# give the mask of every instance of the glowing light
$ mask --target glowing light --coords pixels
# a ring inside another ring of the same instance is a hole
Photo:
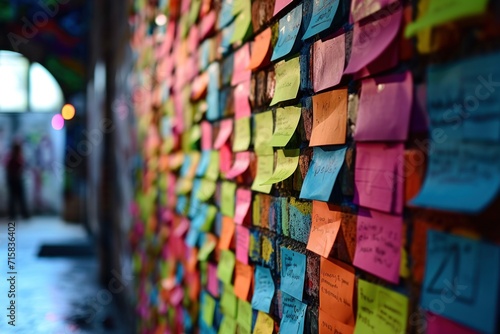
[[[65,120],[71,120],[75,115],[75,108],[74,106],[70,104],[65,104],[67,105],[64,105],[61,112],[62,116]]]
[[[51,121],[52,127],[56,130],[61,130],[64,126],[64,118],[59,114],[57,114],[52,117],[52,123]]]
[[[156,17],[155,21],[156,25],[160,26],[164,26],[167,22],[167,19],[166,15],[162,14],[160,14]]]

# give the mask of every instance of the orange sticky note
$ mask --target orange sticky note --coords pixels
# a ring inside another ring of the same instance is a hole
[[[313,201],[312,214],[312,224],[308,241],[307,249],[317,254],[327,258],[332,248],[340,228],[341,220],[341,212],[336,210],[331,209],[328,203],[317,201]]]
[[[320,308],[324,310],[335,310],[332,316],[342,323],[354,325],[353,299],[354,291],[354,283],[355,279],[354,268],[351,267],[338,261],[332,262],[322,256],[320,266]]]
[[[313,124],[310,142],[310,146],[334,145],[346,143],[347,117],[347,88],[336,90],[312,96],[313,108]]]
[[[235,231],[235,223],[234,223],[232,218],[226,216],[222,216],[222,227],[220,236],[219,241],[218,248],[222,250],[229,250],[231,243],[231,241]]]
[[[329,315],[334,313],[332,312],[326,312],[320,309],[319,312],[319,321],[318,319],[319,334],[350,334],[354,333],[354,327],[351,325],[345,324],[337,320]]]
[[[269,50],[270,49],[272,33],[271,28],[267,28],[261,33],[255,37],[255,40],[252,46],[252,50],[250,62],[248,68],[252,70],[258,68],[265,61],[266,57],[270,55]]]
[[[239,298],[246,301],[248,296],[253,276],[253,267],[249,265],[244,264],[238,261],[237,260],[235,271],[234,294]]]

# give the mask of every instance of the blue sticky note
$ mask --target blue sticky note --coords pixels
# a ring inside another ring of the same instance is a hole
[[[200,47],[199,50],[199,64],[200,70],[204,70],[208,67],[210,60],[211,41],[212,40],[208,39],[202,42]]]
[[[199,189],[200,189],[202,180],[200,179],[195,179],[193,183],[193,187],[191,193],[189,207],[188,216],[193,219],[198,213],[201,207],[201,201],[198,197]]]
[[[315,35],[329,28],[332,23],[336,13],[339,6],[339,0],[315,0],[313,3],[313,11],[312,16],[307,29],[302,39],[304,40]]]
[[[232,44],[231,39],[234,33],[235,27],[235,21],[231,23],[226,27],[222,30],[222,38],[219,46],[221,52],[224,56],[229,50],[230,52],[231,46]]]
[[[185,239],[185,243],[190,247],[192,248],[195,247],[198,241],[199,236],[200,232],[196,228],[192,227],[190,227]]]
[[[300,29],[302,18],[302,4],[300,4],[282,18],[280,19],[279,24],[279,33],[278,40],[274,48],[271,61],[273,61],[283,57],[289,54],[293,49],[298,33]]]
[[[219,65],[216,61],[210,65],[208,69],[209,81],[207,91],[207,102],[208,106],[206,114],[207,119],[211,121],[216,120],[220,117],[219,104],[219,82],[220,84],[219,76],[220,70]]]
[[[234,19],[233,10],[233,6],[234,0],[223,0],[222,2],[222,6],[219,14],[218,27],[220,29],[225,27],[230,24],[233,20]]]
[[[314,147],[312,160],[302,186],[300,194],[300,198],[313,200],[328,201],[332,192],[336,180],[339,172],[344,162],[346,147],[343,147],[339,149],[330,149],[319,147]]]
[[[180,175],[181,177],[185,177],[187,174],[190,168],[191,164],[191,155],[187,154],[184,157],[183,163],[180,170]]]
[[[266,313],[269,313],[272,300],[274,295],[275,289],[274,283],[270,269],[260,266],[256,266],[254,275],[255,279],[255,284],[254,293],[252,299],[252,308]]]
[[[305,254],[298,253],[281,246],[281,290],[299,300],[302,300],[304,286],[306,263],[306,258]]]
[[[186,196],[178,196],[176,206],[176,211],[177,213],[182,215],[186,213],[185,212],[187,206],[188,200]]]
[[[211,154],[213,153],[209,150],[206,150],[202,152],[200,161],[197,167],[196,174],[197,177],[203,177],[205,174],[209,165],[211,158]]]
[[[280,333],[304,333],[304,328],[305,316],[307,305],[289,295],[282,293],[282,305],[283,313],[282,318],[280,324]]]
[[[427,236],[426,266],[421,301],[421,306],[435,314],[448,318],[485,333],[498,333],[496,326],[499,307],[500,247],[487,243],[432,230],[429,230]]]

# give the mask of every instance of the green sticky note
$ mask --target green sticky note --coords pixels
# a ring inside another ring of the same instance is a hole
[[[285,108],[279,108],[276,110],[276,114],[275,129],[271,139],[270,144],[274,147],[281,147],[286,146],[293,135],[295,131],[300,120],[301,112],[301,107],[287,107]]]
[[[415,21],[407,26],[405,30],[405,35],[407,38],[413,36],[420,31],[424,29],[436,26],[455,20],[465,17],[483,14],[487,9],[489,1],[487,0],[429,0],[429,6],[427,12]]]
[[[210,296],[210,294],[206,292],[205,291],[202,297],[202,318],[204,322],[207,326],[212,327],[213,325],[213,321],[216,304],[216,302],[214,298]]]
[[[240,325],[240,326],[237,327],[237,334],[252,334],[251,331],[244,327]]]
[[[229,284],[225,284],[223,290],[223,292],[221,296],[220,305],[222,313],[226,316],[228,316],[234,319],[236,318],[237,312],[237,298],[234,293],[234,288],[233,286]]]
[[[201,6],[202,0],[191,0],[191,3],[189,11],[189,24],[192,25],[195,23],[199,15],[200,10]]]
[[[239,326],[244,327],[242,328],[250,332],[251,331],[252,321],[252,308],[250,303],[246,301],[239,299],[238,300],[238,312],[236,320]]]
[[[292,175],[295,171],[298,165],[300,150],[298,149],[293,149],[289,150],[276,150],[277,155],[276,166],[272,175],[270,179],[269,179],[262,184],[268,185],[283,181]]]
[[[246,39],[251,31],[251,4],[250,0],[238,0],[234,2],[233,13],[235,9],[240,11],[239,12],[236,17],[235,22],[235,29],[231,37],[230,42],[232,43],[236,42],[240,42]]]
[[[221,192],[220,207],[222,215],[233,218],[234,216],[235,205],[235,201],[236,183],[224,181],[221,186]]]
[[[206,261],[211,252],[215,249],[216,244],[216,240],[213,238],[207,237],[206,239],[205,237],[205,242],[199,250],[198,255],[198,260],[201,261]]]
[[[296,98],[300,85],[300,68],[299,55],[287,61],[281,61],[275,65],[275,90],[273,98],[270,104],[270,106],[274,105],[279,102],[284,101],[291,100]]]
[[[211,180],[216,181],[219,175],[219,151],[213,150],[210,153],[210,161],[205,173],[205,178]]]
[[[223,250],[220,254],[220,258],[219,263],[217,269],[217,276],[223,283],[227,284],[231,284],[235,263],[235,254],[228,250]]]
[[[217,214],[217,207],[213,205],[208,205],[205,217],[205,221],[202,226],[201,225],[200,231],[208,232],[211,231],[213,223]]]
[[[236,321],[232,317],[225,315],[227,316],[224,316],[221,322],[219,329],[218,334],[232,334],[236,333],[236,329],[237,325]]]
[[[234,152],[239,152],[247,150],[250,144],[251,140],[250,117],[246,117],[235,120],[233,148],[232,146]]]
[[[257,169],[256,176],[251,186],[251,190],[269,194],[268,193],[271,191],[272,186],[271,184],[267,185],[262,184],[271,178],[273,173],[274,155],[264,155],[257,157]]]
[[[213,180],[207,179],[205,178],[201,180],[201,181],[198,193],[198,199],[204,202],[208,201],[214,194],[216,189],[216,182]]]
[[[391,333],[397,334],[406,332],[406,328],[408,315],[408,297],[378,285],[359,279],[358,282],[358,306],[357,319],[354,334]]]
[[[194,145],[200,140],[201,136],[201,128],[198,124],[191,126],[190,135],[190,145],[192,146]]]
[[[254,129],[254,146],[255,152],[257,156],[268,155],[273,155],[273,149],[270,144],[271,138],[273,134],[273,118],[272,111],[268,111],[260,113],[254,115],[255,128]]]
[[[181,195],[185,195],[189,193],[193,186],[193,179],[185,177],[179,179],[176,189],[176,194]]]

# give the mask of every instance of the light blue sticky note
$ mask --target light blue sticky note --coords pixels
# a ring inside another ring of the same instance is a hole
[[[500,248],[495,245],[449,234],[432,230],[429,230],[427,236],[426,267],[421,299],[421,306],[425,309],[444,317],[448,318],[484,333],[498,333],[496,326],[499,308]]]
[[[332,192],[336,180],[339,172],[344,162],[346,147],[339,148],[335,149],[318,147],[314,147],[312,160],[302,186],[300,194],[300,198],[313,200],[328,201]]]
[[[231,23],[233,21],[234,17],[233,10],[233,6],[234,0],[223,0],[221,9],[219,13],[218,28],[221,29],[225,27]]]
[[[198,241],[199,236],[200,232],[196,228],[192,227],[191,226],[186,236],[185,242],[190,248],[195,247]]]
[[[184,215],[185,213],[188,202],[188,200],[186,196],[178,196],[176,206],[176,212],[179,214]]]
[[[313,11],[311,19],[307,29],[302,38],[304,40],[317,34],[329,28],[332,23],[338,8],[340,0],[314,0],[313,3]]]
[[[209,39],[207,39],[202,42],[200,47],[198,51],[199,53],[199,64],[200,70],[204,70],[208,67],[210,59],[210,55],[211,45],[212,41]]]
[[[304,286],[306,263],[306,255],[287,249],[289,248],[281,247],[281,290],[299,300],[302,300]]]
[[[189,171],[191,165],[191,161],[192,161],[191,155],[185,153],[183,163],[180,170],[180,175],[181,177],[185,177]]]
[[[219,106],[219,102],[220,68],[219,63],[214,62],[209,65],[208,69],[209,81],[207,91],[207,102],[208,106],[206,115],[208,120],[216,120],[220,117]]]
[[[274,283],[270,269],[260,266],[256,266],[254,275],[255,281],[255,286],[253,295],[252,300],[252,308],[266,313],[269,313],[272,300],[274,295],[275,289]]]
[[[188,215],[190,218],[194,218],[198,213],[201,207],[201,201],[198,197],[198,195],[201,185],[202,180],[200,179],[195,179],[193,183],[193,187],[191,193],[189,207]]]
[[[196,174],[197,177],[203,177],[205,174],[207,170],[208,166],[210,162],[211,156],[211,152],[210,150],[206,150],[202,152],[200,161],[197,167]]]
[[[301,334],[304,333],[304,328],[305,316],[307,305],[289,295],[282,293],[282,299],[283,313],[282,318],[280,324],[280,333],[297,333]]]
[[[283,57],[289,54],[292,50],[296,40],[298,33],[300,29],[302,18],[302,4],[300,4],[282,18],[280,19],[279,24],[279,34],[277,42],[274,48],[271,61],[273,61]]]
[[[232,42],[231,40],[234,33],[236,27],[235,23],[237,21],[233,21],[226,27],[222,30],[222,38],[220,44],[220,50],[223,55],[225,55],[231,48]]]

